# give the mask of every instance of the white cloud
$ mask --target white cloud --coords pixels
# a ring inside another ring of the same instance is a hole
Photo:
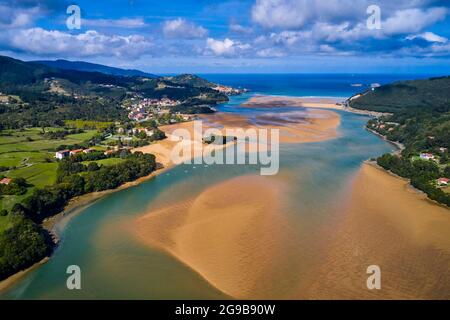
[[[229,27],[230,31],[237,33],[248,34],[253,32],[253,29],[250,27],[246,27],[236,23],[230,23]]]
[[[429,42],[445,43],[449,40],[447,38],[443,37],[440,36],[431,32],[426,32],[419,34],[415,35],[411,35],[405,38],[408,40],[421,39],[425,40]]]
[[[216,40],[212,38],[208,38],[206,44],[206,48],[215,55],[220,56],[232,56],[237,54],[242,53],[251,48],[249,44],[243,44],[239,42],[231,40],[232,39],[227,38],[222,41],[220,40]]]
[[[110,28],[114,27],[127,28],[138,28],[145,27],[146,25],[145,21],[141,18],[124,18],[120,19],[82,19],[82,27],[86,26],[89,27],[103,27]]]
[[[87,31],[83,33],[75,35],[55,30],[45,30],[41,28],[32,28],[18,31],[5,33],[0,36],[1,41],[8,43],[9,47],[16,50],[39,55],[62,55],[70,57],[110,56],[124,57],[129,58],[136,58],[150,51],[153,45],[142,36],[138,35],[118,36],[120,35],[108,35],[102,34],[96,31]]]
[[[252,9],[252,20],[265,28],[299,29],[313,22],[330,21],[354,20],[359,16],[364,15],[367,7],[366,0],[361,1],[347,0],[329,0],[325,1],[313,0],[257,0]]]
[[[41,12],[41,10],[39,7],[23,8],[15,8],[3,5],[0,4],[0,28],[18,28],[27,26],[31,25]]]
[[[398,34],[403,34],[419,32],[425,28],[431,25],[444,19],[448,13],[448,9],[440,7],[438,8],[431,8],[427,10],[423,10],[415,8],[396,11],[393,15],[384,21],[381,26],[384,33],[391,35]]]
[[[277,58],[282,57],[286,55],[286,53],[276,48],[267,48],[257,51],[257,55],[260,57],[265,58]]]
[[[173,38],[182,38],[186,39],[203,38],[208,34],[208,30],[204,28],[186,20],[179,17],[178,19],[166,21],[163,24],[163,32],[166,37]]]

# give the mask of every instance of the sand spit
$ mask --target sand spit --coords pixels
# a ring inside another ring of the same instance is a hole
[[[336,138],[338,135],[338,128],[340,124],[340,117],[337,113],[327,110],[308,110],[300,112],[292,112],[279,114],[274,112],[270,112],[251,118],[241,115],[226,113],[218,113],[211,115],[204,115],[199,118],[202,122],[203,132],[198,132],[195,130],[194,121],[171,125],[162,126],[161,128],[169,138],[147,146],[134,149],[134,151],[140,151],[146,153],[151,153],[155,155],[157,162],[166,168],[174,165],[171,159],[171,152],[177,144],[175,131],[178,129],[186,129],[193,138],[195,132],[201,136],[208,128],[217,128],[226,136],[226,129],[278,129],[280,134],[280,143],[301,143],[316,142]],[[183,140],[183,143],[189,145],[192,154],[196,154],[196,150],[201,150],[205,145],[193,139],[189,140]],[[221,149],[227,146],[213,146],[211,145],[207,148],[214,149]]]
[[[254,108],[263,108],[286,107],[296,107],[319,108],[340,110],[344,110],[344,108],[341,104],[347,99],[343,98],[331,98],[309,97],[301,97],[279,96],[270,96],[263,95],[259,96],[255,96],[251,98],[245,103],[241,107]]]
[[[286,273],[286,253],[295,250],[290,225],[281,210],[282,196],[284,185],[274,179],[260,176],[241,176],[216,185],[209,188],[193,199],[152,211],[136,219],[130,229],[140,240],[149,245],[169,252],[201,275],[214,286],[223,292],[235,298],[269,298],[274,291],[279,292],[282,281],[274,281],[274,279],[282,279]]]
[[[425,196],[411,188],[406,181],[395,177],[376,167],[364,163],[354,182],[352,193],[345,207],[343,220],[338,226],[327,258],[321,266],[316,282],[307,292],[303,291],[310,298],[343,299],[450,299],[450,210],[430,202]],[[382,273],[382,290],[368,290],[366,286],[367,275],[366,270],[369,265],[379,265]]]

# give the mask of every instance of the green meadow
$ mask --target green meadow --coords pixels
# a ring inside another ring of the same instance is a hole
[[[11,209],[14,204],[20,201],[31,193],[34,188],[41,188],[45,186],[54,184],[56,180],[56,170],[58,165],[54,157],[56,148],[61,145],[69,145],[78,144],[90,139],[97,133],[97,130],[87,130],[83,133],[68,135],[63,139],[47,139],[42,133],[42,128],[29,128],[21,130],[3,130],[0,136],[0,167],[6,167],[10,169],[0,172],[0,175],[12,178],[25,178],[30,185],[25,195],[15,196],[3,195],[0,199],[0,209]],[[6,218],[0,216],[0,231],[7,225]],[[62,130],[61,128],[45,128],[46,132]]]

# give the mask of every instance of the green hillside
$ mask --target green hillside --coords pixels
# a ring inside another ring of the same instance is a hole
[[[391,113],[384,116],[370,120],[367,125],[370,130],[378,132],[391,141],[401,142],[405,147],[400,156],[389,154],[385,154],[377,159],[378,164],[384,168],[411,180],[411,184],[426,193],[432,199],[450,206],[450,195],[446,189],[439,186],[437,178],[450,178],[450,163],[449,159],[450,137],[450,77],[443,77],[424,80],[402,81],[380,87],[365,93],[349,102],[350,106],[354,108]],[[431,154],[431,160],[423,160],[422,154]]]
[[[426,80],[420,80],[402,81],[391,84],[385,85],[363,94],[360,98],[350,101],[350,106],[354,108],[382,112],[397,112],[412,108],[421,110],[425,109],[429,109],[441,111],[449,110],[450,102],[450,77],[443,77],[439,78],[433,78]]]
[[[183,102],[176,111],[185,112],[206,110],[205,105],[213,106],[219,103],[229,101],[227,96],[212,89],[213,84],[199,77],[191,75],[184,75],[172,77],[149,78],[141,76],[120,76],[96,72],[90,72],[53,68],[38,63],[22,61],[8,57],[0,56],[0,124],[0,128],[17,128],[25,126],[40,126],[44,121],[47,126],[59,126],[63,121],[68,120],[118,121],[127,119],[127,112],[122,106],[124,101],[132,99],[149,98],[161,99],[167,98]]]

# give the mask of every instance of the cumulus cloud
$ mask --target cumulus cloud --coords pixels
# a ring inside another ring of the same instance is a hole
[[[336,55],[377,52],[391,54],[405,54],[412,55],[429,54],[433,51],[446,52],[442,46],[431,48],[432,43],[447,43],[447,39],[430,32],[427,29],[444,20],[448,17],[450,11],[445,1],[435,0],[399,0],[395,1],[379,0],[375,3],[381,8],[381,29],[369,29],[366,23],[369,16],[367,12],[368,6],[374,4],[372,0],[326,0],[256,0],[251,10],[251,17],[253,22],[262,28],[262,33],[255,39],[254,44],[258,47],[257,56],[271,56],[269,52],[280,52],[292,54],[312,53]],[[420,50],[408,50],[404,45],[412,47],[420,46]],[[405,39],[414,41],[404,42]]]
[[[228,38],[222,40],[216,40],[212,38],[208,38],[206,43],[206,47],[207,51],[211,52],[215,55],[220,56],[232,56],[243,53],[247,50],[251,48],[249,44],[243,44],[237,41],[234,41]]]
[[[403,34],[407,33],[418,32],[429,26],[441,21],[445,18],[448,13],[448,8],[438,7],[436,8],[431,8],[427,10],[422,10],[417,8],[401,10],[397,11],[390,17],[382,23],[382,30],[387,34],[393,35],[396,34]]]
[[[4,33],[0,38],[4,42],[8,43],[9,48],[15,50],[45,56],[60,56],[79,57],[102,56],[113,56],[131,58],[136,58],[150,51],[153,45],[142,36],[138,35],[118,36],[120,35],[107,35],[94,31],[87,31],[84,33],[74,35],[69,33],[55,30],[47,30],[40,28],[31,28],[13,32]]]
[[[204,28],[186,20],[182,18],[178,18],[178,19],[166,21],[163,24],[163,32],[166,37],[173,38],[181,38],[190,39],[201,38],[205,37],[209,32]]]

